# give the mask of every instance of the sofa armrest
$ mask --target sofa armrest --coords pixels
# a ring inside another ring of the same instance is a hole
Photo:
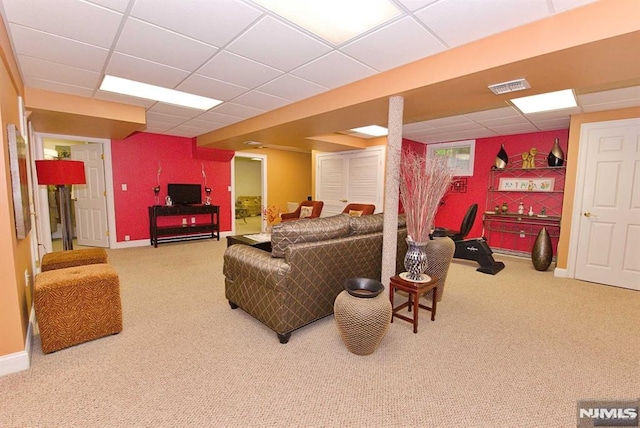
[[[282,259],[273,258],[269,252],[245,245],[237,244],[229,247],[225,250],[223,268],[223,273],[226,279],[233,282],[238,280],[245,284],[259,284],[263,287],[274,288],[282,287],[289,270],[288,264]]]

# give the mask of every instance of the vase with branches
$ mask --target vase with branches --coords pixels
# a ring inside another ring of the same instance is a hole
[[[434,218],[441,201],[451,182],[453,175],[453,170],[448,164],[447,158],[437,156],[430,158],[406,149],[402,155],[402,159],[400,175],[400,198],[406,215],[408,251],[404,261],[407,272],[406,279],[413,281],[421,281],[425,280],[424,272],[427,266],[426,249],[434,223]]]

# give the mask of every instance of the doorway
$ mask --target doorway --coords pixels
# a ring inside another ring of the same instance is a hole
[[[266,155],[261,155],[236,152],[234,157],[232,174],[233,178],[233,187],[232,197],[235,202],[233,206],[233,213],[234,217],[233,230],[234,234],[254,234],[261,233],[264,229],[262,218],[262,211],[263,207],[267,206],[266,193]]]
[[[569,259],[572,263],[573,276],[577,279],[636,290],[640,290],[640,219],[639,189],[640,183],[637,166],[640,162],[640,152],[637,145],[640,140],[640,118],[586,124],[582,126],[578,159],[578,173],[576,179],[575,203],[572,217],[570,253]]]
[[[110,230],[115,231],[115,214],[113,198],[113,178],[111,164],[111,140],[86,137],[38,133],[34,133],[35,151],[35,157],[41,159],[46,157],[51,159],[52,157],[85,160],[83,155],[78,156],[70,152],[78,150],[82,151],[98,152],[99,172],[100,177],[95,177],[94,168],[87,173],[87,186],[100,187],[101,205],[99,209],[103,224],[101,226],[101,241],[84,241],[80,242],[75,239],[78,235],[74,230],[95,230],[95,224],[85,224],[89,217],[95,219],[100,217],[96,211],[90,216],[78,216],[75,207],[76,203],[83,203],[72,199],[72,214],[74,233],[74,249],[84,246],[114,248],[115,238],[115,233],[109,233]],[[56,224],[54,227],[51,211],[49,190],[44,186],[37,186],[37,198],[39,202],[37,205],[40,236],[38,236],[40,257],[49,252],[59,250],[57,243],[60,228]],[[82,194],[75,187],[73,199]],[[98,185],[90,185],[98,178],[100,179]]]

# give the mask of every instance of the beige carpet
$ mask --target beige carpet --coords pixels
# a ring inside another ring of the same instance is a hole
[[[120,274],[124,315],[124,332],[43,356],[38,336],[34,339],[32,369],[0,378],[0,427],[307,427],[567,427],[576,426],[576,399],[631,399],[640,396],[638,321],[640,293],[596,284],[554,278],[551,272],[536,272],[529,261],[496,256],[508,265],[496,277],[475,272],[475,263],[454,261],[435,323],[422,311],[419,334],[413,334],[410,324],[396,319],[377,351],[365,357],[349,353],[341,341],[332,316],[294,332],[289,343],[281,346],[274,333],[240,310],[231,310],[224,296],[222,265],[225,240],[189,242],[109,251],[110,260]]]

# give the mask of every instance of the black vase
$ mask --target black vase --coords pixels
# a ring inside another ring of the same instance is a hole
[[[563,166],[564,162],[564,154],[559,144],[559,140],[560,139],[556,138],[552,149],[549,153],[547,158],[549,167],[559,167]]]
[[[544,226],[538,234],[533,246],[531,255],[534,268],[539,271],[546,271],[552,262],[553,250],[550,236]]]
[[[504,169],[508,163],[508,156],[506,152],[503,144],[502,143],[500,151],[497,153],[495,161],[495,168],[498,169]]]

